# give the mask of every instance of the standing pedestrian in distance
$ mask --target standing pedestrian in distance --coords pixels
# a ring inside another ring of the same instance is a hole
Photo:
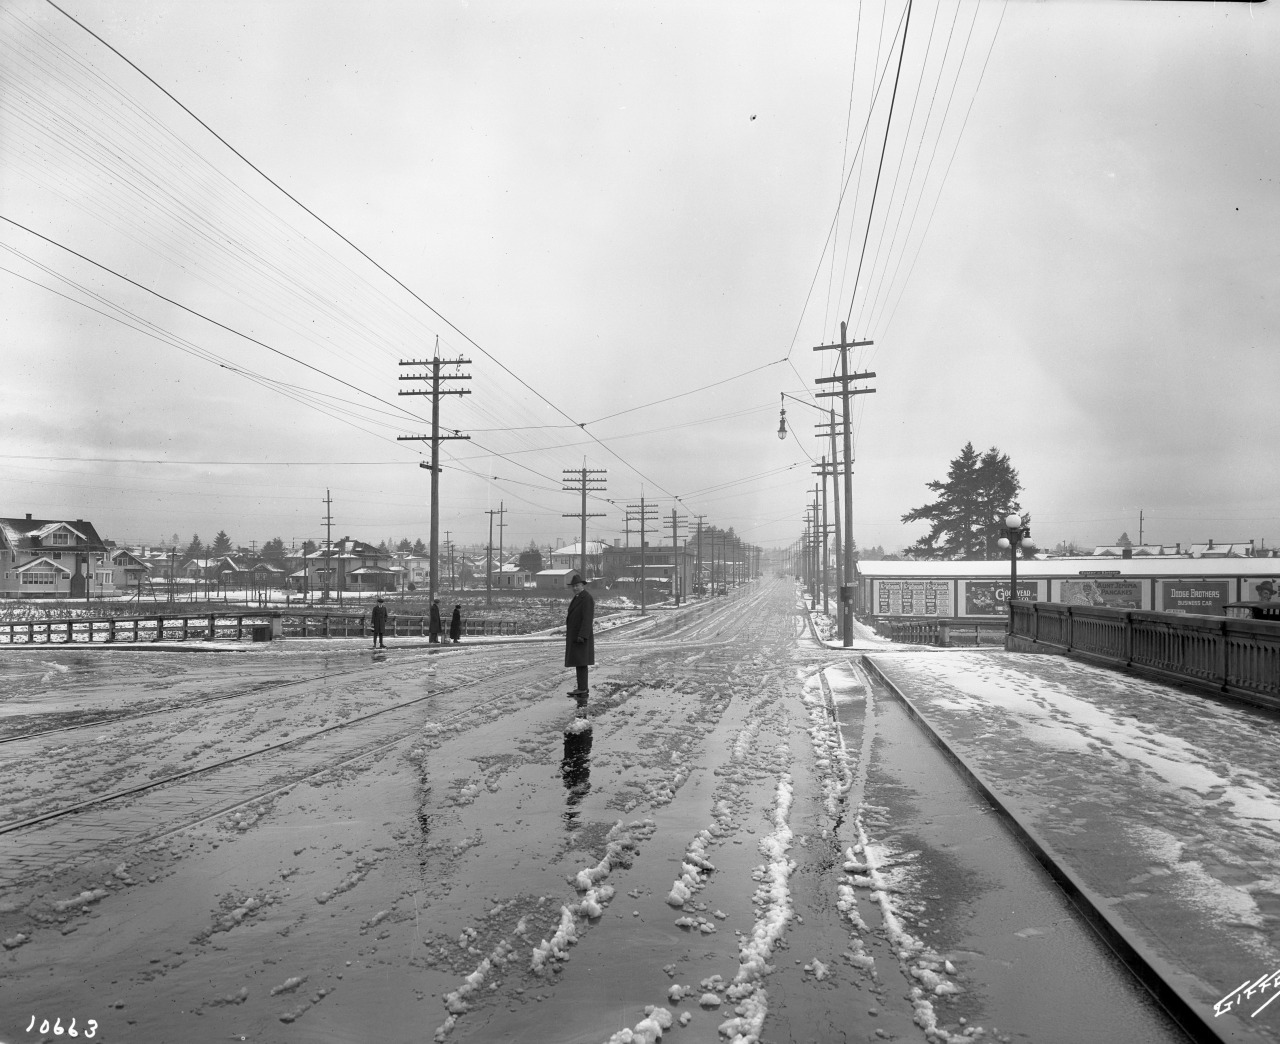
[[[371,615],[373,631],[373,648],[385,648],[384,635],[388,612],[383,600],[382,596],[378,596]]]
[[[455,604],[452,614],[449,629],[449,636],[453,643],[458,643],[461,635],[462,625],[461,620],[460,605]]]
[[[443,630],[442,618],[438,603],[438,599],[432,601],[430,609],[429,632],[429,642],[432,644],[438,644],[440,640],[440,636]]]
[[[594,664],[594,639],[593,634],[594,600],[581,576],[574,574],[569,582],[574,594],[567,609],[565,666],[576,668],[576,688],[567,694],[578,700],[580,705],[585,705],[588,695],[588,667]]]

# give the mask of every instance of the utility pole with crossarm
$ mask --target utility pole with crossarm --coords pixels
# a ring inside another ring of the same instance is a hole
[[[648,523],[657,519],[657,505],[647,503],[642,495],[639,504],[627,505],[628,521],[638,521],[640,525],[640,592],[641,614],[646,614],[647,598],[645,589],[647,549],[645,534]]]
[[[851,434],[850,404],[852,395],[874,393],[876,388],[850,388],[851,381],[873,378],[877,375],[873,372],[849,374],[848,349],[872,345],[873,341],[848,342],[846,322],[840,322],[840,343],[813,347],[815,351],[836,350],[840,351],[840,374],[827,378],[819,378],[816,384],[840,383],[840,391],[818,392],[816,397],[840,397],[842,401],[844,467],[844,533],[840,596],[841,604],[841,631],[843,648],[849,648],[852,643],[853,592],[857,574],[853,554],[851,477],[853,460]]]
[[[587,519],[593,517],[604,517],[604,513],[588,513],[586,500],[589,492],[596,493],[605,491],[604,479],[599,477],[608,473],[605,469],[589,469],[584,466],[579,469],[562,469],[564,477],[564,492],[578,492],[581,497],[581,508],[579,512],[562,514],[562,517],[572,517],[579,518],[581,523],[579,548],[580,552],[580,563],[579,572],[584,582],[588,581],[586,540],[587,534]]]
[[[398,436],[397,441],[429,441],[431,445],[430,463],[420,463],[420,467],[429,468],[431,472],[430,498],[429,601],[435,601],[437,590],[439,544],[439,443],[448,440],[469,440],[471,436],[459,434],[456,430],[451,435],[440,435],[440,396],[451,394],[457,395],[470,394],[470,389],[441,388],[441,381],[470,380],[470,375],[459,373],[441,373],[441,366],[460,366],[470,364],[471,360],[462,358],[446,361],[437,355],[428,360],[400,360],[400,366],[429,366],[429,372],[425,374],[400,375],[399,380],[431,381],[430,390],[401,390],[399,395],[430,395],[432,400],[432,426],[430,435]]]
[[[679,606],[681,601],[682,575],[678,542],[680,528],[686,524],[685,518],[678,515],[673,507],[669,521],[664,521],[664,526],[671,527],[673,557],[672,588],[675,605]]]

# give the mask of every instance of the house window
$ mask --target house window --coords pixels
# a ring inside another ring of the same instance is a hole
[[[70,541],[70,534],[65,532],[58,532],[51,534],[50,543],[54,545],[68,545]]]
[[[22,586],[55,586],[55,573],[52,571],[40,571],[30,570],[22,574]]]
[[[96,572],[96,579],[99,586],[113,586],[113,572],[110,570],[101,570]]]

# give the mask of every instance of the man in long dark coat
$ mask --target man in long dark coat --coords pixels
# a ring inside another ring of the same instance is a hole
[[[373,634],[373,648],[385,648],[384,635],[385,627],[388,617],[388,610],[384,603],[382,596],[378,596],[376,603],[371,615]]]
[[[570,586],[574,593],[567,609],[565,666],[576,668],[576,688],[568,694],[584,704],[588,694],[588,667],[594,664],[594,638],[593,634],[594,600],[581,576],[576,574],[571,577]]]
[[[432,601],[430,608],[429,619],[429,643],[434,644],[438,644],[440,640],[440,636],[443,630],[442,618],[438,602],[438,599]]]
[[[449,629],[449,636],[451,640],[455,644],[459,642],[462,630],[460,604],[455,604],[451,617]]]

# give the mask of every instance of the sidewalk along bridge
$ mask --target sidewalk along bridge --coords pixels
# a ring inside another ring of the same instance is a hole
[[[371,624],[367,614],[266,611],[218,612],[158,614],[121,617],[47,619],[0,623],[0,645],[150,643],[169,641],[268,641],[284,638],[347,638],[372,636]],[[517,619],[477,617],[462,619],[464,637],[528,634]],[[385,633],[389,638],[429,637],[429,618],[425,615],[389,615]]]

